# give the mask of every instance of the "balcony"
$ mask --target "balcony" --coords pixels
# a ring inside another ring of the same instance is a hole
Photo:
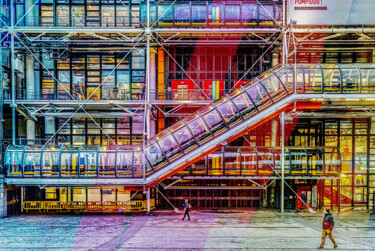
[[[97,90],[94,95],[92,92],[76,91],[71,91],[70,94],[61,88],[57,90],[53,89],[44,88],[40,90],[25,90],[27,89],[16,90],[15,97],[17,103],[24,103],[49,101],[48,102],[54,101],[59,102],[80,101],[84,102],[89,96],[91,101],[104,101],[129,102],[140,101],[144,102],[146,98],[146,90],[142,89],[128,89],[124,90],[108,89]],[[212,94],[212,89],[181,89],[177,90],[169,89],[150,89],[150,102],[153,102],[157,104],[182,103],[186,102],[193,103],[200,103],[205,104],[209,103],[211,99],[215,99]],[[4,90],[4,98],[6,104],[12,101],[12,94],[11,90]],[[224,90],[220,90],[220,96],[231,91],[226,89]]]

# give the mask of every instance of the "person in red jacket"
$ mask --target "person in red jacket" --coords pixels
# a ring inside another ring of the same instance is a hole
[[[328,236],[333,243],[334,244],[334,248],[336,248],[338,247],[336,242],[333,236],[332,237],[332,233],[334,225],[334,220],[332,215],[329,209],[325,209],[325,215],[323,219],[323,223],[322,225],[323,227],[321,245],[317,248],[324,248],[326,236],[328,235]]]

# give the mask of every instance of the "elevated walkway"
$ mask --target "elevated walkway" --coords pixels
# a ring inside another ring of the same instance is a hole
[[[324,101],[339,101],[343,103],[353,99],[372,102],[375,98],[375,65],[361,65],[357,64],[337,65],[315,65],[280,65],[262,74],[248,83],[225,95],[187,118],[182,120],[140,145],[132,146],[85,147],[71,148],[64,146],[10,146],[5,153],[6,183],[10,184],[61,185],[75,184],[96,185],[103,184],[120,185],[137,189],[151,187],[194,163],[202,158],[226,145],[247,132],[271,119],[287,109],[297,101],[308,101],[305,106],[310,109],[319,109]],[[108,175],[103,174],[108,171]]]

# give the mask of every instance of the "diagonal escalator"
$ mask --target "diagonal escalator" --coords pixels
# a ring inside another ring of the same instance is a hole
[[[375,76],[375,65],[361,65],[356,64],[344,65],[280,65],[263,73],[245,85],[241,86],[205,107],[161,132],[141,145],[134,146],[130,149],[121,149],[117,147],[111,151],[98,149],[97,161],[94,169],[81,164],[81,160],[89,151],[81,148],[75,157],[69,154],[68,150],[60,150],[60,162],[50,170],[43,170],[43,165],[41,161],[39,173],[31,175],[35,178],[90,178],[114,178],[110,175],[99,176],[100,168],[104,168],[101,162],[107,154],[114,153],[112,159],[115,163],[109,168],[114,170],[115,178],[120,178],[116,184],[132,187],[151,187],[195,162],[205,156],[226,145],[247,132],[271,119],[287,109],[289,105],[300,100],[322,100],[345,99],[348,94],[360,99],[369,97],[375,93],[375,87],[370,86],[370,76]],[[7,169],[7,177],[18,177],[11,172],[24,175],[25,167],[23,163],[19,165],[20,172],[14,172],[11,154],[8,150],[5,159],[9,161]],[[69,165],[61,164],[66,160],[75,163]],[[44,154],[48,152],[45,148]]]

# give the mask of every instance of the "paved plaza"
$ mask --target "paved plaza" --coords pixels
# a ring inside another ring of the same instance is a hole
[[[276,211],[250,210],[240,210],[216,211],[205,210],[191,212],[191,221],[181,221],[182,214],[178,214],[172,211],[164,211],[154,212],[150,215],[76,215],[34,214],[14,216],[0,219],[0,250],[139,250],[314,250],[319,246],[321,237],[321,223],[323,215],[320,211],[315,214],[304,212],[300,213],[290,212],[282,214]],[[335,219],[334,235],[339,246],[338,250],[375,250],[375,220],[370,214],[363,212],[343,212],[339,214],[334,213]],[[325,249],[332,249],[333,245],[327,237]]]

